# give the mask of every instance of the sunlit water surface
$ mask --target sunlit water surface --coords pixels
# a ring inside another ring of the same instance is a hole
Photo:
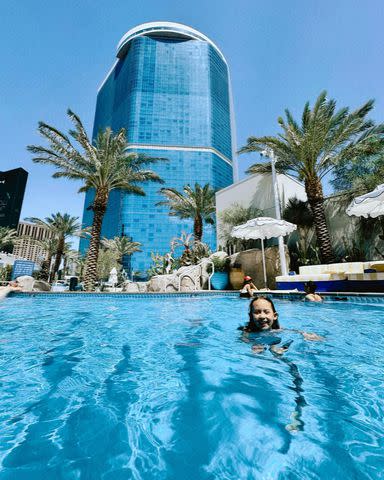
[[[44,298],[12,297],[0,303],[1,338],[0,445],[0,478],[14,480],[55,479],[150,479],[179,480],[220,479],[383,479],[384,429],[383,393],[384,339],[383,329],[384,305],[340,304],[330,303],[322,305],[283,301],[276,301],[282,327],[316,332],[326,337],[324,342],[307,342],[300,334],[287,330],[276,335],[283,341],[294,340],[284,357],[276,357],[268,350],[258,355],[251,353],[252,343],[243,342],[237,327],[246,321],[248,301],[230,297],[176,298],[101,298],[85,297]]]

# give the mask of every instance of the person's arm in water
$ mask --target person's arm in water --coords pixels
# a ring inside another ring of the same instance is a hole
[[[252,347],[252,352],[258,354],[263,352],[268,349],[274,354],[277,355],[283,355],[289,348],[289,347],[293,341],[291,340],[282,345],[274,344],[273,344],[269,346],[261,344],[254,344]]]
[[[303,331],[294,329],[286,329],[288,330],[299,334],[302,335],[305,340],[310,341],[322,341],[326,339],[320,335],[316,334],[317,333],[307,332]]]

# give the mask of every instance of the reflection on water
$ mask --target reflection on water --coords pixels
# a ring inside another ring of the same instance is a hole
[[[310,305],[302,303],[276,302],[283,327],[317,332],[325,337],[325,342],[307,342],[299,335],[288,330],[278,334],[281,342],[293,341],[285,355],[274,355],[268,349],[259,355],[252,354],[251,343],[244,343],[237,328],[247,318],[247,302],[234,298],[109,299],[79,298],[47,299],[37,298],[11,298],[2,303],[0,310],[1,331],[0,344],[1,377],[0,410],[0,478],[16,480],[49,478],[76,479],[213,479],[380,478],[384,434],[382,373],[384,336],[380,325],[384,310],[380,306],[341,304]]]

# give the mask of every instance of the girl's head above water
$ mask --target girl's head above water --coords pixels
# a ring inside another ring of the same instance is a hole
[[[276,311],[274,304],[272,300],[266,297],[262,296],[258,296],[250,302],[249,311],[249,321],[247,325],[244,329],[248,331],[257,332],[266,331],[272,329],[281,329],[278,320],[278,314]]]

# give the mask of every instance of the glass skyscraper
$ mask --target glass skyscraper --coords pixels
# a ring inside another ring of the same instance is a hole
[[[154,22],[141,25],[127,32],[120,41],[117,48],[117,59],[98,91],[93,138],[101,128],[111,127],[115,132],[122,128],[126,129],[129,148],[133,151],[167,159],[149,167],[157,172],[164,181],[164,185],[144,183],[145,197],[137,196],[117,190],[111,192],[107,210],[102,227],[102,236],[109,238],[125,235],[142,244],[142,252],[135,253],[130,260],[132,270],[145,272],[151,264],[151,252],[164,254],[169,251],[171,238],[181,235],[181,231],[192,232],[192,222],[169,216],[169,208],[155,204],[165,198],[158,193],[161,187],[171,187],[180,190],[187,184],[210,184],[216,191],[233,183],[234,167],[234,125],[229,72],[225,58],[216,45],[203,34],[185,25],[166,22]],[[205,225],[203,240],[214,249],[216,245],[215,226]],[[92,192],[88,192],[85,200],[83,220],[84,225],[91,225],[93,212],[86,209],[92,202]],[[84,252],[88,243],[82,239],[79,249]]]

